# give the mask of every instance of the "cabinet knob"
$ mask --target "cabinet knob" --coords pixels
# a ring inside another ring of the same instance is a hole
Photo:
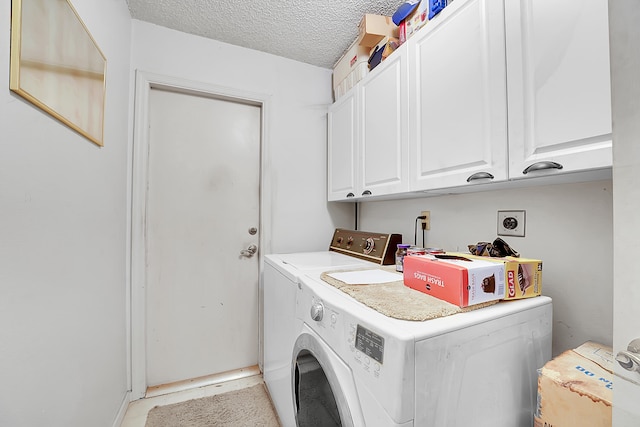
[[[466,181],[469,182],[476,180],[485,179],[494,179],[493,175],[487,172],[477,172],[468,177]]]
[[[362,192],[362,196],[370,195],[372,194],[371,191],[367,190],[366,190]]]
[[[560,170],[564,167],[560,164],[555,162],[549,161],[540,161],[542,162],[537,162],[530,165],[526,168],[524,169],[522,173],[526,174],[532,171],[536,171],[548,169],[556,169]]]

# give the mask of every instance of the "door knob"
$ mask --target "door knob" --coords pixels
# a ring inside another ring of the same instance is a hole
[[[251,257],[257,252],[257,246],[253,244],[252,244],[246,249],[244,249],[240,251],[240,255],[246,257],[250,258]]]
[[[616,361],[625,369],[629,371],[636,371],[640,373],[640,337],[630,342],[628,346],[626,351],[619,351],[616,357]]]

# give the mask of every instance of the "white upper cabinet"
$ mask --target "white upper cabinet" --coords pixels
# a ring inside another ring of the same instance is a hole
[[[506,100],[504,7],[502,0],[458,0],[453,2],[408,41],[410,56],[410,190],[424,190],[507,180],[507,109]]]
[[[407,146],[408,132],[408,106],[407,91],[408,79],[407,58],[402,49],[390,56],[371,73],[370,77],[362,81],[358,88],[362,107],[360,114],[361,156],[360,160],[359,183],[361,183],[361,196],[376,196],[404,192],[408,191],[408,150]]]
[[[356,173],[355,168],[358,156],[359,127],[356,122],[358,111],[357,99],[353,90],[330,106],[328,113],[328,199],[330,201],[354,198],[356,193]]]
[[[593,179],[596,174],[576,174],[571,172],[611,171],[612,162],[612,134],[607,0],[455,0],[329,109],[329,200],[361,200],[405,193],[474,191],[474,185],[502,182],[501,186],[522,184],[521,178],[537,178],[543,183],[562,182],[568,179]],[[475,188],[489,189],[492,185],[482,185]]]
[[[509,178],[517,178],[612,167],[611,107],[609,56],[608,9],[606,0],[506,0],[505,5],[506,25],[507,83],[509,122]]]
[[[406,55],[402,52],[406,47],[401,48],[373,70],[368,77],[329,108],[328,121],[328,201],[361,199],[400,193],[408,191],[407,142],[408,129],[407,114],[408,105],[407,96],[407,64]]]

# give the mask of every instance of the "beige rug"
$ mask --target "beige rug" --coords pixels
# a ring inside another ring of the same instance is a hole
[[[213,426],[236,427],[279,427],[280,424],[267,392],[263,384],[259,384],[254,386],[222,394],[164,406],[156,406],[149,411],[145,427],[208,427]]]
[[[365,284],[349,285],[328,275],[333,272],[326,272],[321,274],[322,280],[341,290],[367,306],[387,316],[402,320],[423,321],[469,311],[495,304],[497,301],[484,303],[462,308],[424,293],[405,286],[402,280],[378,284]],[[395,271],[395,266],[392,270],[388,267],[382,267],[382,270]]]

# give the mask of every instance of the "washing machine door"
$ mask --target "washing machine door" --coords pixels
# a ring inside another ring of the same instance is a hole
[[[302,427],[359,426],[364,424],[351,372],[349,368],[326,344],[319,336],[305,325],[303,332],[299,335],[294,346],[293,359],[293,375],[294,403],[297,426]]]

